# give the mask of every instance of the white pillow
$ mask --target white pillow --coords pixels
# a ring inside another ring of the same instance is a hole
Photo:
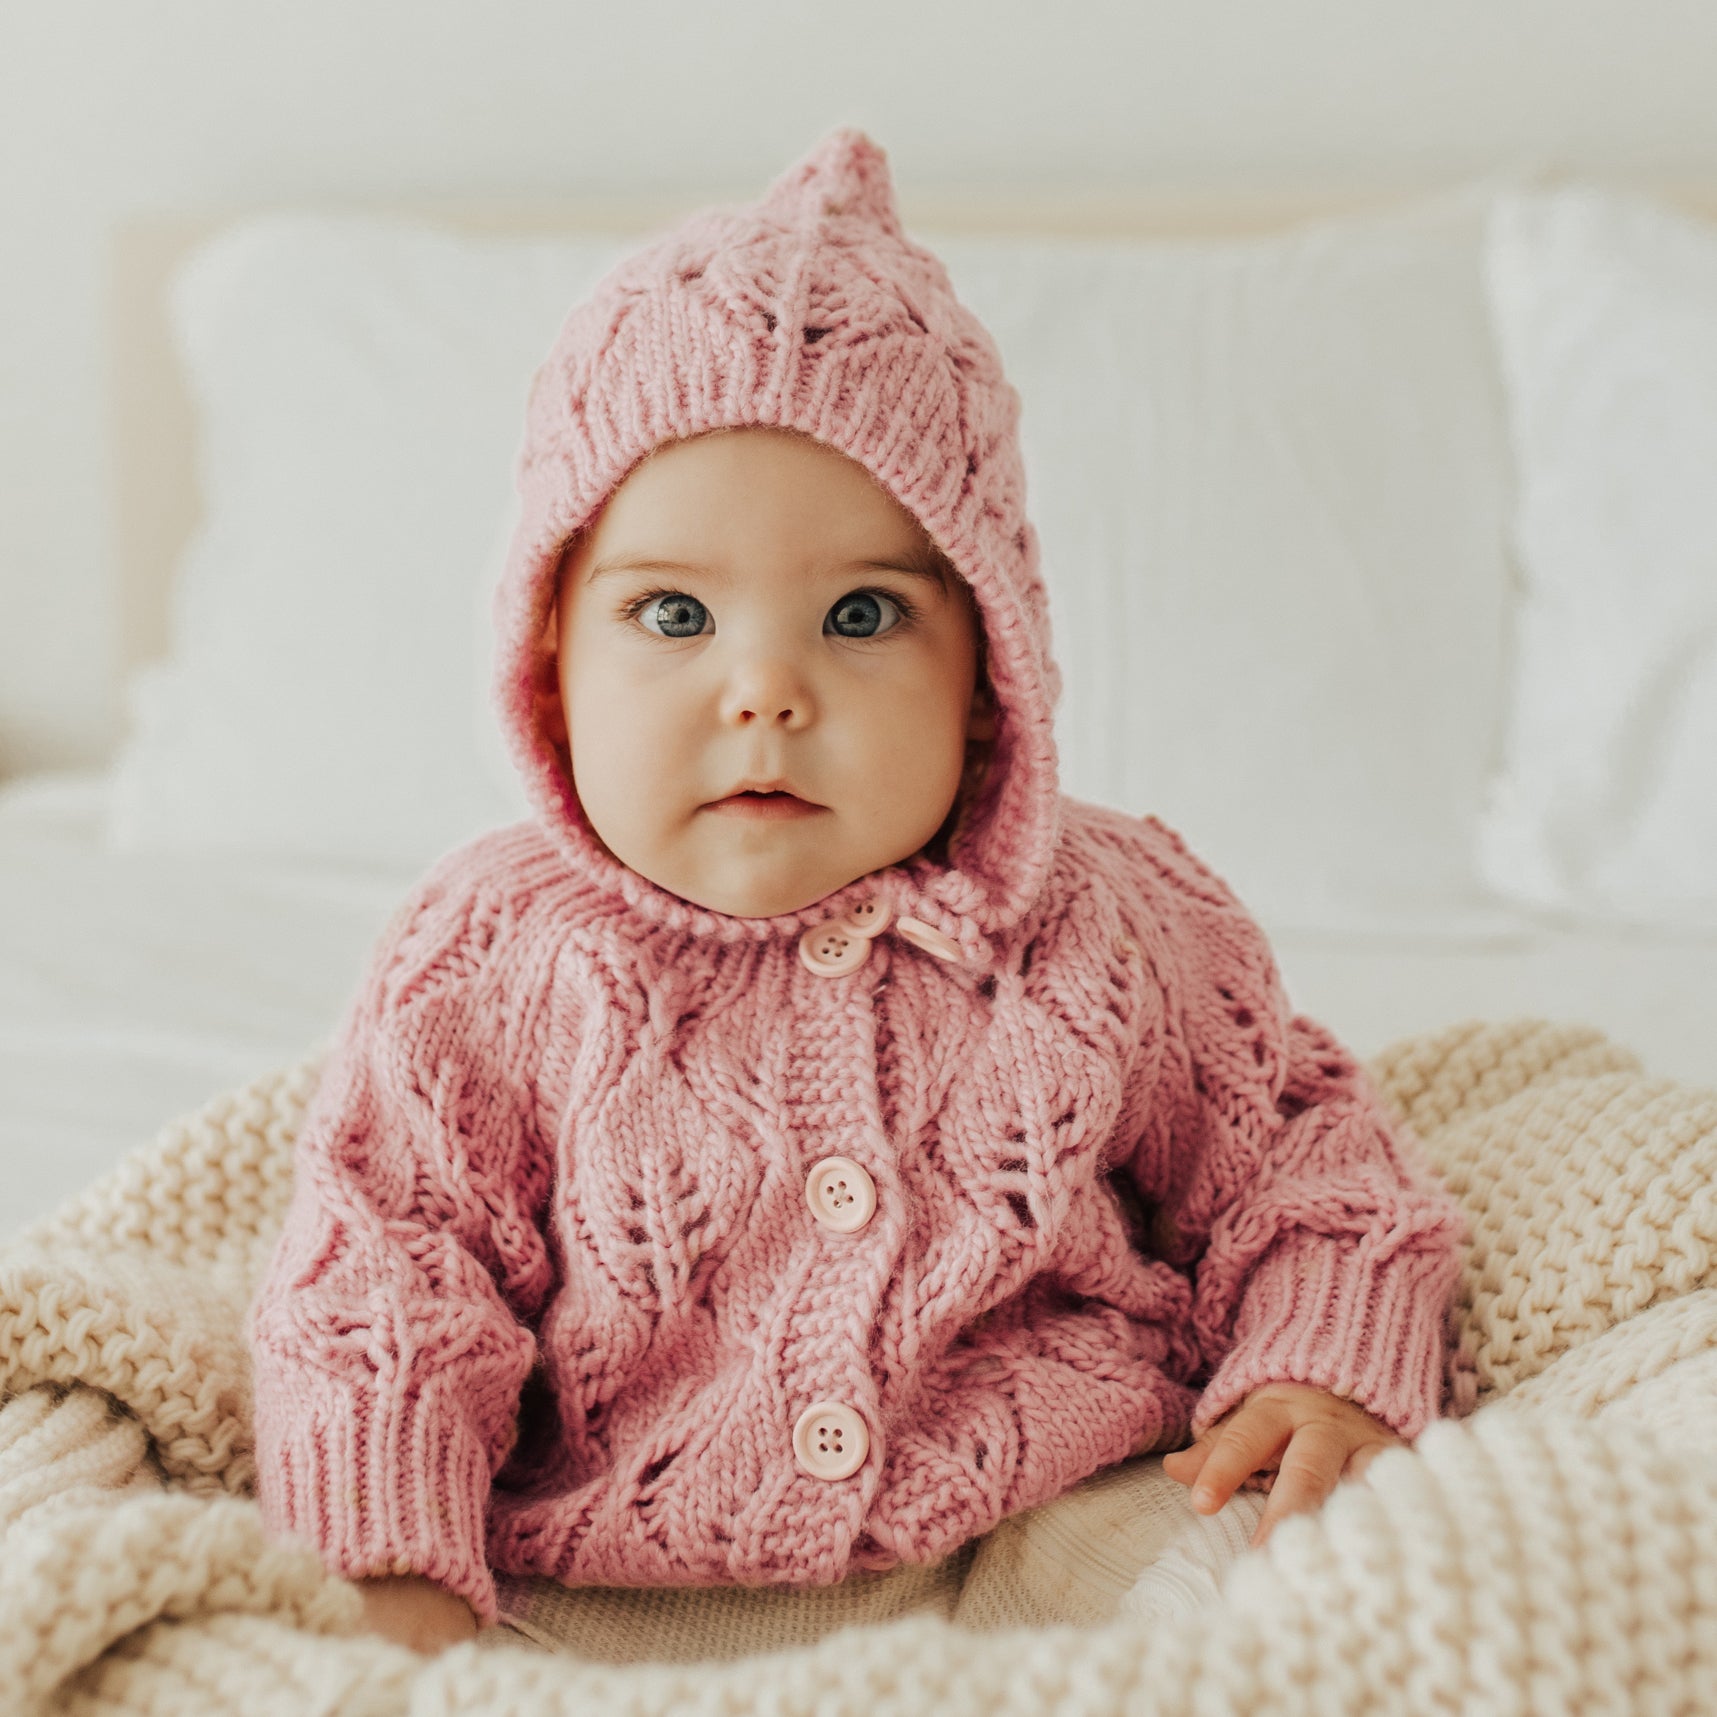
[[[199,413],[203,522],[178,574],[170,659],[143,669],[131,687],[132,728],[116,764],[109,839],[122,848],[241,850],[414,872],[485,827],[526,815],[522,793],[486,767],[471,721],[476,681],[486,681],[490,630],[484,581],[495,513],[508,495],[530,377],[568,311],[627,248],[616,241],[479,240],[369,217],[278,216],[239,223],[202,246],[175,281],[171,305],[176,339]]]
[[[937,240],[960,291],[992,328],[1022,397],[1026,459],[1067,688],[1059,725],[1067,790],[1162,816],[1184,830],[1271,926],[1469,934],[1505,926],[1477,882],[1472,849],[1501,695],[1508,450],[1479,277],[1485,198],[1476,191],[1405,213],[1220,244]],[[487,712],[488,596],[528,380],[565,313],[625,246],[468,239],[375,219],[271,217],[217,237],[191,264],[175,296],[179,337],[204,416],[206,517],[178,594],[173,659],[141,680],[116,794],[115,835],[125,844],[233,846],[414,869],[477,828],[525,813]]]
[[[1547,912],[1645,925],[1717,929],[1717,230],[1634,197],[1589,187],[1504,197],[1494,211],[1487,272],[1510,399],[1520,483],[1517,531],[1525,588],[1519,616],[1518,667],[1504,762],[1481,825],[1482,865],[1499,892]]]
[[[1225,875],[1268,927],[1481,936],[1518,930],[1518,914],[1498,910],[1475,874],[1476,825],[1499,729],[1510,574],[1505,531],[1511,487],[1505,413],[1479,273],[1488,193],[1477,187],[1398,213],[1246,241],[1091,245],[948,243],[942,247],[961,295],[994,332],[1021,395],[1029,509],[1039,527],[1066,690],[1057,723],[1067,790],[1164,818]]]

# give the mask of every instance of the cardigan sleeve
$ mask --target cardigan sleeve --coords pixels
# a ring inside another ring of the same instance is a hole
[[[1192,1322],[1209,1377],[1191,1420],[1195,1437],[1261,1385],[1281,1380],[1306,1383],[1353,1401],[1409,1440],[1440,1412],[1451,1302],[1466,1232],[1464,1212],[1427,1166],[1409,1129],[1391,1118],[1359,1061],[1322,1024],[1291,1010],[1264,933],[1229,890],[1172,832],[1148,819],[1166,839],[1153,843],[1170,903],[1165,928],[1174,945],[1176,980],[1162,1071],[1174,1125],[1164,1214],[1195,1263]]]
[[[394,917],[333,1045],[295,1145],[293,1194],[272,1262],[250,1308],[259,1498],[267,1527],[308,1538],[331,1569],[350,1578],[382,1573],[421,1573],[465,1597],[485,1625],[497,1621],[495,1588],[484,1551],[490,1483],[514,1444],[518,1403],[537,1350],[529,1322],[550,1288],[550,1262],[539,1224],[548,1177],[506,1020],[524,1010],[505,1008],[492,957],[504,909],[450,874],[445,862]]]

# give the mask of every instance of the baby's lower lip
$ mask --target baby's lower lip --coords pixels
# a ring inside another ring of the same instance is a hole
[[[746,792],[731,795],[705,807],[718,813],[750,818],[775,819],[797,818],[814,814],[825,808],[784,792],[768,794]]]

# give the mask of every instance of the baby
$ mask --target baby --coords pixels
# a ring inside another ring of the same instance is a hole
[[[259,1482],[265,1519],[365,1586],[375,1627],[428,1650],[497,1622],[496,1571],[576,1585],[824,1587],[861,1571],[931,1563],[1128,1456],[1154,1450],[1204,1513],[1276,1475],[1255,1541],[1437,1415],[1461,1221],[1339,1042],[1287,1006],[1267,940],[1231,892],[1167,826],[1061,796],[1051,729],[1058,683],[1017,441],[1018,398],[937,260],[902,234],[882,152],[850,130],[830,137],[754,207],[701,214],[620,267],[571,315],[533,384],[518,472],[523,511],[497,600],[499,713],[536,814],[440,860],[388,927],[327,1062],[297,1145],[294,1202],[252,1316]]]

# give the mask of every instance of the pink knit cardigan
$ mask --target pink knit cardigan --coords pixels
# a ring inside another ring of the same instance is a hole
[[[1165,825],[1070,802],[1051,884],[984,970],[942,960],[886,930],[856,972],[828,978],[806,968],[792,939],[719,943],[644,925],[581,879],[533,824],[495,833],[441,863],[398,916],[344,1027],[298,1145],[296,1195],[253,1324],[260,1489],[270,1526],[305,1535],[345,1574],[420,1571],[496,1618],[491,1567],[585,1584],[829,1583],[852,1569],[931,1559],[1136,1449],[1175,1447],[1268,1380],[1302,1380],[1351,1398],[1410,1438],[1438,1411],[1460,1217],[1383,1114],[1361,1068],[1325,1030],[1287,1010],[1266,941],[1227,890]],[[870,1429],[866,1463],[838,1482],[802,1470],[792,1434],[808,1404],[846,1403]],[[876,1186],[875,1216],[856,1234],[831,1231],[807,1208],[806,1171],[831,1155],[860,1163]],[[877,893],[906,914],[915,901],[884,872]]]
[[[1224,883],[1168,827],[1063,797],[1051,729],[1057,679],[1016,437],[1018,404],[987,335],[958,303],[938,262],[902,234],[880,150],[842,131],[784,176],[758,207],[697,218],[621,268],[568,322],[535,382],[519,469],[523,512],[499,595],[498,709],[536,815],[447,856],[386,931],[340,1032],[297,1143],[294,1200],[251,1318],[260,1499],[269,1526],[307,1537],[339,1572],[427,1574],[495,1620],[494,1568],[585,1584],[828,1583],[856,1569],[933,1559],[1134,1450],[1177,1446],[1267,1381],[1292,1379],[1338,1392],[1411,1438],[1438,1409],[1463,1221],[1339,1042],[1288,1007],[1267,940]],[[531,706],[558,549],[653,444],[740,422],[792,427],[860,459],[924,524],[978,599],[999,723],[988,776],[941,861],[919,853],[791,915],[739,920],[690,905],[620,865],[596,838]],[[815,969],[800,948],[838,919],[869,948],[852,969]]]

